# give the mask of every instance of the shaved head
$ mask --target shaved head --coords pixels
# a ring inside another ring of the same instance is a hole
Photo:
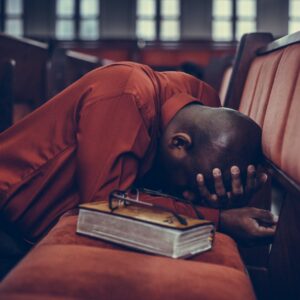
[[[196,192],[196,174],[201,173],[204,175],[206,183],[209,189],[213,191],[212,169],[216,168],[220,168],[222,172],[225,185],[227,190],[230,190],[230,167],[234,165],[238,166],[241,170],[242,180],[246,178],[246,169],[249,164],[257,165],[260,161],[262,157],[261,144],[261,129],[254,121],[237,111],[225,108],[212,108],[195,104],[191,104],[179,111],[168,125],[161,139],[160,155],[162,165],[168,179],[168,185],[172,191],[182,192],[185,188]]]

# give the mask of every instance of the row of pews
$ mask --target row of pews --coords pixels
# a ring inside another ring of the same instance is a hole
[[[87,72],[102,65],[101,61],[96,57],[69,50],[56,47],[54,43],[44,43],[24,38],[19,38],[10,36],[0,33],[0,130],[1,132],[62,90],[67,86],[78,79]]]
[[[112,61],[104,58],[100,59],[96,56],[66,49],[56,41],[50,40],[48,43],[36,41],[31,39],[15,37],[0,33],[0,128],[0,132],[4,130],[64,89],[66,87],[94,68],[111,63]],[[224,101],[229,76],[227,76],[227,80],[223,81],[223,75],[226,71],[231,69],[233,56],[231,55],[226,55],[223,57],[213,57],[207,66],[201,66],[192,62],[187,62],[180,65],[168,66],[152,66],[155,70],[162,71],[176,70],[185,72],[195,76],[207,82],[218,91],[220,91],[221,100]]]

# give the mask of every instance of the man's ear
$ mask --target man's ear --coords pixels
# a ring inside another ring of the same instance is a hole
[[[187,150],[192,144],[192,140],[190,135],[186,133],[180,132],[176,132],[178,133],[174,133],[170,138],[168,143],[168,147],[172,150],[182,154],[179,156],[185,155]]]

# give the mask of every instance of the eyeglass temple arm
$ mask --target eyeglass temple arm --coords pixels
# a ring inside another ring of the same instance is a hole
[[[117,208],[113,208],[111,202],[112,202],[112,198],[114,198],[122,200],[126,202],[126,201],[141,205],[146,206],[157,208],[168,212],[173,214],[178,221],[181,225],[187,225],[187,222],[184,217],[181,216],[170,209],[169,209],[165,207],[147,202],[142,201],[129,198],[126,199],[125,197],[114,193],[120,193],[120,191],[114,191],[110,193],[109,198],[109,209],[110,207],[111,211],[113,211]]]
[[[162,192],[149,189],[145,188],[140,188],[140,191],[143,192],[147,193],[151,195],[164,197],[169,198],[171,198],[177,201],[182,203],[189,204],[192,208],[194,212],[199,219],[205,219],[201,212],[199,212],[191,202],[191,201],[186,200],[178,197],[163,193]]]

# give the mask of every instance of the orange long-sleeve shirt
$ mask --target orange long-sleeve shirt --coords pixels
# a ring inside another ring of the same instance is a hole
[[[87,202],[106,197],[112,189],[125,189],[131,186],[135,180],[143,175],[150,169],[155,153],[159,134],[179,110],[190,102],[199,101],[208,106],[220,106],[219,99],[215,91],[206,84],[189,75],[179,72],[156,72],[147,66],[129,62],[122,62],[99,68],[89,73],[73,84],[35,111],[0,135],[0,214],[19,229],[25,238],[33,240],[41,236],[56,220],[59,215],[83,202]],[[218,214],[215,210],[203,208],[202,212],[209,219],[216,220]]]

